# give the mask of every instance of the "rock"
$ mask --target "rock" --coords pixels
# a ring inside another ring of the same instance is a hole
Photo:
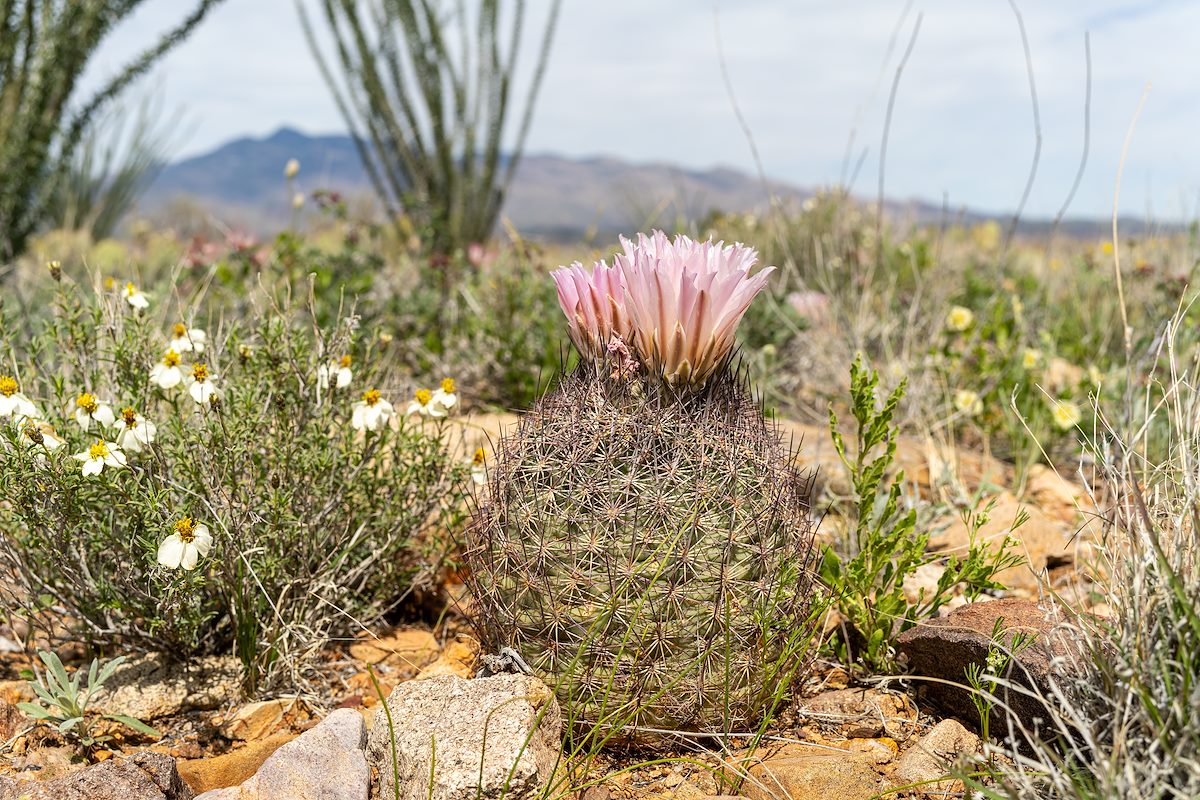
[[[932,441],[913,437],[900,437],[897,441],[896,457],[891,476],[903,469],[906,484],[927,501],[935,496],[938,488],[947,485],[960,487],[970,494],[978,492],[985,485],[1010,485],[1012,468],[992,457],[950,447],[940,447]],[[799,467],[816,471],[814,491],[844,497],[852,493],[845,467],[833,447],[829,430],[825,426],[779,420],[779,428],[795,455]]]
[[[349,649],[350,655],[358,661],[374,666],[386,664],[401,671],[400,679],[406,679],[416,675],[418,671],[438,658],[440,650],[436,637],[428,631],[420,630],[397,631],[386,637],[364,640],[351,645]]]
[[[999,572],[996,579],[1008,588],[1032,595],[1038,594],[1041,579],[1050,568],[1074,564],[1078,538],[1074,536],[1074,531],[1058,521],[1049,517],[1038,508],[1021,504],[1011,493],[1005,492],[994,498],[995,503],[988,515],[988,521],[976,534],[977,540],[985,542],[994,548],[1004,541],[1018,515],[1024,511],[1030,518],[1011,535],[1018,541],[1011,551],[1024,557],[1026,562]],[[970,542],[969,530],[961,518],[942,519],[931,533],[929,548],[961,555],[966,552]]]
[[[21,702],[32,702],[37,698],[28,682],[23,680],[6,680],[0,682],[0,699],[14,705]]]
[[[384,700],[401,680],[393,675],[385,674],[382,668],[376,672],[373,680],[371,674],[365,671],[356,673],[347,680],[347,685],[357,692],[357,696],[364,707],[373,707],[381,703],[381,696]],[[375,685],[376,680],[379,685],[378,690]]]
[[[235,657],[214,656],[191,659],[185,662],[170,662],[162,654],[152,654],[127,661],[119,667],[96,695],[89,708],[101,714],[124,714],[145,721],[193,710],[203,710],[216,708],[241,692],[241,664]]]
[[[915,732],[917,713],[907,695],[872,689],[859,689],[850,688],[824,692],[802,701],[797,710],[802,717],[830,726],[844,727],[847,738],[875,738],[885,734],[895,741],[905,741]]]
[[[928,600],[935,595],[939,581],[947,569],[945,564],[931,562],[920,566],[904,578],[902,585],[902,589],[905,599],[913,605]]]
[[[474,676],[481,647],[477,640],[465,634],[458,634],[446,647],[436,661],[426,667],[416,676],[417,680],[442,676],[455,676],[469,679]]]
[[[564,758],[560,751],[561,713],[552,691],[535,677],[507,674],[471,680],[455,676],[441,676],[400,684],[386,701],[394,724],[394,746],[397,757],[393,762],[393,740],[384,709],[377,710],[368,745],[368,757],[378,776],[375,796],[392,798],[396,787],[394,765],[399,775],[400,797],[410,800],[525,800],[543,796],[549,789]]]
[[[850,739],[843,744],[844,748],[850,752],[859,753],[871,757],[874,763],[878,765],[886,764],[893,760],[898,751],[898,744],[891,738],[883,737],[881,738],[862,738]]]
[[[297,735],[289,733],[281,733],[250,742],[245,746],[225,754],[209,758],[180,761],[178,765],[179,772],[185,781],[198,794],[214,789],[236,786],[253,776],[267,759],[282,746],[295,739]]]
[[[0,743],[12,738],[21,729],[30,724],[30,720],[14,705],[3,699],[0,699]]]
[[[159,753],[144,751],[127,758],[114,758],[70,774],[44,782],[19,781],[0,778],[0,800],[192,800],[193,794],[177,772],[174,759]]]
[[[836,753],[798,745],[789,745],[777,752],[763,756],[759,755],[736,757],[732,771],[745,778],[737,788],[741,795],[753,800],[867,800],[877,795],[884,787],[870,756],[850,752]],[[735,776],[727,768],[727,780]]]
[[[366,742],[366,728],[361,716],[353,709],[340,709],[334,711],[318,725],[276,750],[262,765],[255,774],[239,786],[216,789],[204,793],[195,800],[275,800],[282,797],[291,800],[367,800],[370,788],[370,772],[363,749]]]
[[[1025,495],[1039,507],[1048,517],[1070,524],[1076,524],[1081,511],[1095,511],[1095,506],[1083,488],[1065,479],[1058,473],[1041,464],[1035,464],[1030,467],[1026,476]]]
[[[1008,647],[1017,632],[1032,633],[1037,637],[1030,646],[1016,654],[1005,677],[1022,686],[1046,693],[1052,689],[1052,656],[1065,655],[1062,622],[1057,610],[1020,597],[970,603],[940,619],[930,620],[901,634],[897,640],[898,651],[906,658],[911,672],[940,680],[926,683],[923,690],[927,698],[947,712],[978,726],[979,718],[966,684],[965,671],[969,664],[985,663],[995,622],[1003,617],[1003,624],[1009,631],[1000,644]],[[1000,699],[993,712],[991,730],[998,737],[1003,737],[1009,727],[1003,705],[1011,706],[1018,719],[1027,726],[1034,726],[1046,713],[1042,702],[1017,690],[1005,691],[1002,686],[998,691]]]
[[[961,792],[963,788],[960,782],[953,780],[935,781],[944,776],[960,757],[974,755],[980,744],[979,738],[954,719],[946,719],[941,721],[900,757],[892,775],[894,782],[904,785],[919,783],[926,783],[921,789],[926,792]]]
[[[243,706],[221,726],[220,730],[227,738],[237,741],[247,741],[261,739],[272,733],[286,723],[308,713],[306,705],[300,698],[292,696],[260,701]]]

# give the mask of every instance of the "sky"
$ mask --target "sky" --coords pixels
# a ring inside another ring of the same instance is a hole
[[[832,185],[853,176],[852,191],[869,199],[879,190],[886,113],[892,86],[896,88],[882,171],[885,194],[894,199],[915,198],[988,212],[1010,212],[1019,206],[1037,144],[1031,90],[1017,14],[1010,0],[564,0],[552,53],[525,151],[573,156],[609,155],[640,162],[668,162],[691,168],[729,166],[754,173],[756,152],[767,176],[807,188]],[[1026,217],[1052,217],[1067,198],[1083,153],[1087,67],[1085,33],[1091,38],[1090,142],[1086,170],[1067,216],[1111,216],[1118,177],[1120,212],[1164,221],[1191,218],[1200,213],[1200,47],[1200,3],[1187,0],[1017,0],[1031,54],[1042,139],[1038,170],[1025,210]],[[294,0],[227,0],[133,92],[153,96],[177,124],[175,158],[202,153],[239,136],[264,136],[285,125],[316,134],[346,130],[303,34]],[[135,15],[119,25],[90,63],[82,88],[94,88],[178,19],[184,0],[147,0]],[[529,0],[531,31],[544,19],[549,0]],[[743,130],[723,79],[722,62],[749,135]],[[896,83],[899,63],[911,42],[911,52]],[[1132,125],[1124,168],[1120,158]]]

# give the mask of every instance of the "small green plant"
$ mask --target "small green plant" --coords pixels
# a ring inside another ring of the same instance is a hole
[[[73,677],[69,677],[60,659],[54,652],[39,650],[38,655],[46,668],[46,673],[27,682],[44,705],[27,702],[17,704],[19,709],[34,720],[44,721],[55,726],[58,732],[78,743],[87,751],[111,739],[109,735],[97,732],[88,716],[88,706],[96,694],[124,661],[124,655],[102,663],[94,658],[87,672],[87,686],[82,683],[85,672],[82,668],[76,669]],[[151,736],[160,736],[159,732],[134,717],[120,714],[102,714],[103,718],[120,723],[138,732]]]
[[[836,451],[849,473],[853,492],[852,527],[845,560],[832,547],[826,547],[821,563],[821,575],[836,595],[835,603],[849,625],[849,635],[842,637],[839,654],[848,664],[857,661],[873,671],[888,672],[896,670],[894,640],[898,634],[936,613],[950,598],[955,587],[962,585],[971,599],[984,591],[1003,588],[995,579],[997,573],[1020,562],[1020,557],[1010,552],[1008,538],[995,550],[977,541],[977,532],[987,520],[986,512],[967,515],[971,543],[965,557],[946,556],[946,568],[929,596],[922,590],[915,604],[904,597],[903,580],[922,566],[938,560],[940,556],[926,552],[930,533],[917,530],[917,508],[902,509],[903,471],[889,478],[887,473],[895,459],[898,431],[891,422],[906,389],[903,382],[877,407],[878,373],[864,368],[860,356],[851,365],[852,413],[857,424],[852,450],[848,448],[832,405],[829,414],[831,434]],[[1013,527],[1023,523],[1025,517],[1019,516]]]
[[[981,740],[989,742],[991,713],[996,703],[996,691],[1012,660],[1023,650],[1030,646],[1037,635],[1027,631],[1011,632],[1004,624],[1004,620],[1001,616],[994,623],[987,655],[983,663],[973,662],[965,668],[965,677],[972,690],[970,698],[979,716]]]

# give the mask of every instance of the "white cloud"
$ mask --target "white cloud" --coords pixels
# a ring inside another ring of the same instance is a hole
[[[1028,87],[1016,18],[1005,0],[915,0],[888,64],[882,62],[904,3],[899,0],[726,0],[720,4],[720,26],[728,72],[769,174],[803,185],[833,182],[840,176],[849,131],[857,125],[856,145],[868,151],[856,189],[869,196],[874,191],[884,110],[897,61],[918,13],[923,13],[921,32],[899,88],[888,151],[888,194],[919,197],[998,210],[1014,208],[1024,185],[1034,143]],[[1044,134],[1041,164],[1028,213],[1052,215],[1067,193],[1081,153],[1084,85],[1083,33],[1091,29],[1093,62],[1092,155],[1073,213],[1106,215],[1126,128],[1147,80],[1155,83],[1137,130],[1126,171],[1122,207],[1136,214],[1150,202],[1161,216],[1184,214],[1179,198],[1196,194],[1200,173],[1193,133],[1200,122],[1200,104],[1195,103],[1193,31],[1200,29],[1200,3],[1077,0],[1043,3],[1020,2],[1032,50]],[[565,0],[552,58],[529,141],[529,149],[578,155],[609,154],[637,160],[663,160],[701,167],[722,163],[752,170],[750,151],[731,109],[722,81],[714,33],[713,4],[684,0],[588,2]],[[183,152],[201,152],[238,135],[263,135],[286,123],[308,131],[334,131],[344,127],[304,40],[292,0],[227,0],[156,72],[167,109],[181,109],[191,132]],[[86,84],[92,87],[177,19],[178,0],[149,0],[131,21],[121,25],[94,61]],[[535,23],[548,5],[542,0],[530,4]]]

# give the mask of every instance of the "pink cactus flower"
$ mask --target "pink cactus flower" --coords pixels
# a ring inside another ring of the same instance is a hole
[[[755,296],[763,289],[774,267],[767,267],[751,277],[749,272],[757,261],[757,251],[740,243],[726,246],[723,242],[696,242],[681,234],[672,241],[662,231],[655,231],[649,236],[640,233],[636,243],[622,238],[624,253],[614,257],[623,279],[625,302],[634,332],[632,340],[647,367],[673,385],[702,384],[728,356],[734,347],[736,328]]]
[[[662,231],[655,231],[649,236],[640,233],[636,243],[622,237],[623,253],[616,256],[611,267],[601,260],[589,272],[579,262],[552,272],[572,340],[583,356],[601,360],[614,339],[631,344],[647,369],[673,385],[701,385],[733,350],[735,329],[755,296],[761,291],[774,267],[766,267],[751,278],[750,273],[758,258],[755,250],[739,243],[727,246],[722,242],[696,242],[681,234],[671,241]]]
[[[579,262],[575,262],[569,267],[562,267],[550,274],[556,283],[559,302],[568,320],[570,337],[581,354],[588,358],[602,359],[607,351],[609,341],[615,333],[628,341],[631,337],[630,319],[625,307],[625,298],[621,271],[616,267],[609,267],[602,260],[588,270]]]

